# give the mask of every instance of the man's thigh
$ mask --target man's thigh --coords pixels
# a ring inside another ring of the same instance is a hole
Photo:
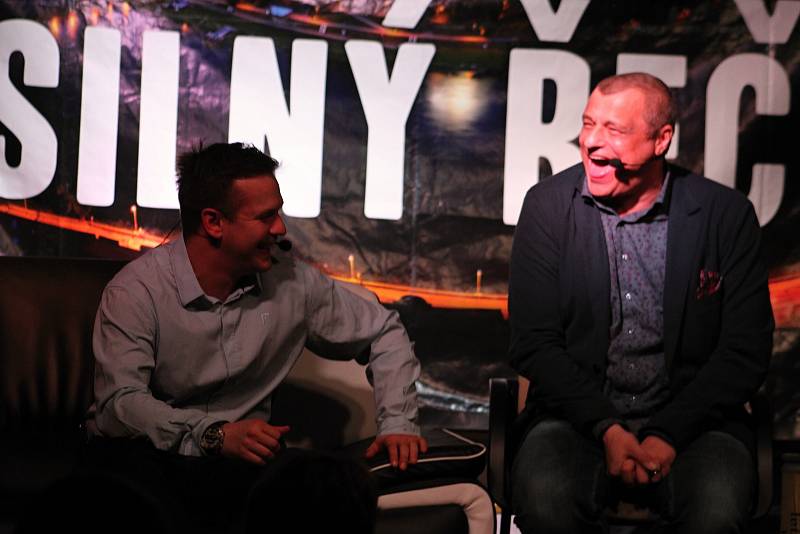
[[[147,439],[105,438],[96,438],[87,445],[79,472],[90,474],[105,474],[117,477],[144,494],[151,496],[173,520],[179,530],[196,533],[209,532],[223,532],[230,529],[244,510],[244,506],[251,487],[261,474],[264,469],[238,460],[221,457],[188,457],[156,449]]]
[[[547,419],[533,427],[524,439],[512,468],[513,505],[519,527],[524,532],[601,532],[602,505],[606,483],[604,453],[601,445],[582,436],[566,421]]]
[[[740,441],[728,434],[720,432],[708,432],[703,434],[677,455],[670,474],[665,481],[668,492],[661,515],[667,524],[666,531],[686,533],[700,532],[704,533],[741,532],[745,527],[750,516],[756,480],[755,467],[751,454]]]

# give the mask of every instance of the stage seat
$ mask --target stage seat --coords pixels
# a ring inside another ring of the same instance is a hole
[[[518,444],[514,442],[512,430],[513,422],[524,406],[528,384],[524,378],[493,378],[490,382],[490,422],[489,461],[487,468],[487,478],[490,493],[501,508],[499,534],[509,534],[512,513],[512,488],[510,474]],[[748,404],[756,425],[755,431],[757,443],[756,458],[758,478],[757,498],[752,511],[753,519],[760,519],[767,514],[771,506],[773,498],[772,413],[766,396],[760,393]],[[638,525],[654,522],[655,518],[648,509],[637,507],[634,503],[621,502],[616,509],[606,509],[606,517],[611,525]]]

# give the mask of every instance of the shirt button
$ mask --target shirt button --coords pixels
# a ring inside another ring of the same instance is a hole
[[[634,403],[635,402],[637,398],[636,395],[632,395],[631,399]]]
[[[621,256],[624,261],[627,261],[629,258],[628,254],[624,253],[623,252],[622,256]]]
[[[628,365],[629,369],[634,369],[634,367],[635,367],[633,363],[631,363]]]
[[[632,296],[630,292],[626,292],[624,296],[626,300],[629,300],[629,302],[632,298]]]
[[[628,335],[632,335],[633,333],[633,329],[628,329],[627,332]]]

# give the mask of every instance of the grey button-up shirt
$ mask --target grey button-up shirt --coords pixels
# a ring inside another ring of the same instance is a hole
[[[616,212],[592,197],[585,182],[581,194],[593,202],[600,212],[607,249],[610,277],[610,300],[611,318],[605,392],[620,413],[635,429],[667,401],[669,396],[663,341],[663,295],[666,259],[668,218],[667,199],[669,180],[667,176],[653,205],[643,210],[620,217]]]
[[[421,368],[396,312],[390,312],[377,302],[359,296],[310,267],[281,252],[271,270],[252,277],[222,301],[203,293],[189,261],[182,237],[153,250],[127,265],[108,285],[103,294],[95,322],[93,345],[96,360],[94,417],[96,432],[107,437],[147,436],[157,448],[194,456],[203,455],[198,443],[202,433],[212,422],[256,418],[270,420],[270,395],[284,379],[305,347],[328,358],[349,359],[369,349],[368,375],[373,383],[379,433],[418,433],[415,381]]]

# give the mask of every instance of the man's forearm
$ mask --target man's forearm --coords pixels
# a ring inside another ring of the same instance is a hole
[[[372,377],[376,408],[376,416],[379,436],[394,433],[409,434],[419,434],[417,396],[415,383],[420,374],[420,364],[413,351],[404,329],[395,314],[391,314],[391,318],[387,322],[387,330],[373,346],[369,367],[369,371]]]
[[[200,435],[215,419],[202,411],[194,409],[176,409],[152,397],[148,392],[129,389],[116,392],[106,401],[97,405],[96,421],[98,429],[104,437],[147,437],[156,448],[163,450],[171,450],[185,455],[198,456],[202,454],[199,444]]]

